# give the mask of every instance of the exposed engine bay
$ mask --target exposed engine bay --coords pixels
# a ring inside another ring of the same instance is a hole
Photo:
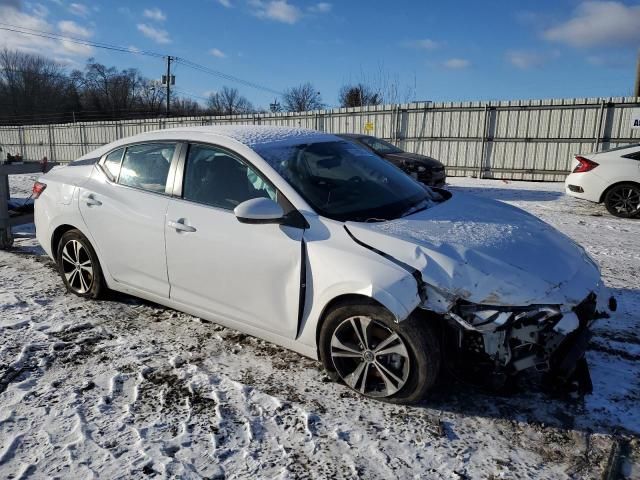
[[[609,317],[607,311],[597,311],[597,296],[592,293],[577,306],[566,310],[556,306],[496,307],[477,305],[459,301],[444,315],[451,339],[455,344],[455,349],[468,359],[474,359],[474,368],[483,365],[491,368],[493,374],[500,378],[506,378],[525,370],[532,369],[546,374],[549,379],[560,385],[574,384],[580,393],[590,393],[592,389],[585,353],[591,336],[590,326],[599,318]],[[608,310],[615,311],[616,303],[613,297],[609,299]]]

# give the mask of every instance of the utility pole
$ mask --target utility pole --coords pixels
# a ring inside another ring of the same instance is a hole
[[[174,59],[173,57],[168,55],[167,57],[167,67],[166,78],[163,78],[164,81],[166,81],[166,116],[169,117],[170,113],[171,89],[172,80],[171,71],[171,63]]]
[[[638,55],[636,69],[636,73],[634,91],[633,95],[636,97],[640,97],[640,52],[639,50]]]

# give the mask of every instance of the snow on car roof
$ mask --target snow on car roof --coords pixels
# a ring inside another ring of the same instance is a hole
[[[248,146],[253,147],[260,145],[285,142],[288,143],[300,143],[306,141],[327,141],[332,135],[327,134],[319,131],[303,128],[279,126],[253,125],[218,125],[215,126],[182,127],[164,130],[168,135],[172,132],[199,133],[206,135],[224,136],[235,140]]]
[[[114,142],[102,146],[84,155],[76,160],[94,159],[99,157],[113,149],[133,143],[144,141],[183,139],[187,141],[205,141],[223,137],[234,140],[251,148],[273,144],[284,145],[288,144],[293,145],[308,142],[323,142],[341,139],[333,135],[310,129],[292,127],[259,125],[214,125],[210,126],[187,126],[151,131],[120,139]]]

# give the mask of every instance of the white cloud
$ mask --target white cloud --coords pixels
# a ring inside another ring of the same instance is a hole
[[[514,67],[524,70],[542,66],[545,63],[553,56],[558,56],[556,55],[550,55],[528,50],[510,50],[506,52],[506,59]]]
[[[32,11],[35,15],[40,17],[44,17],[48,16],[49,12],[49,9],[45,6],[39,3],[37,3],[32,7]]]
[[[635,58],[617,53],[610,53],[605,55],[591,55],[586,58],[587,63],[593,66],[601,68],[609,68],[616,69],[627,68],[635,62]]]
[[[260,18],[264,18],[284,23],[295,24],[302,16],[301,10],[297,7],[288,3],[287,0],[271,0],[267,1],[259,0],[251,0],[250,4],[254,9],[253,14]]]
[[[218,3],[227,8],[232,8],[233,6],[230,0],[218,0]]]
[[[92,32],[86,28],[81,26],[74,22],[69,20],[68,20],[58,22],[58,28],[62,34],[78,37],[88,38],[92,36]]]
[[[615,1],[586,1],[579,5],[574,12],[574,16],[565,22],[548,29],[544,33],[544,37],[548,40],[567,44],[574,47],[611,46],[636,46],[640,40],[640,5],[631,6]]]
[[[69,12],[77,16],[83,17],[87,17],[88,16],[90,12],[89,8],[85,5],[80,3],[71,3],[68,8]]]
[[[90,56],[93,52],[93,47],[77,44],[72,42],[39,37],[0,30],[0,46],[5,47],[11,50],[16,50],[39,55],[45,54],[52,58],[62,58],[82,56]],[[70,34],[63,29],[70,27],[65,22],[55,25],[50,23],[43,17],[35,14],[22,12],[13,7],[0,4],[0,17],[3,23],[7,23],[28,29],[48,33]],[[85,29],[88,34],[92,33]]]
[[[431,39],[420,39],[415,41],[406,42],[404,45],[411,48],[416,48],[430,51],[439,48],[441,44]]]
[[[130,8],[126,7],[119,7],[118,6],[117,11],[120,15],[125,16],[130,19],[134,18],[133,12],[132,12]]]
[[[165,21],[167,17],[165,13],[161,10],[159,8],[155,7],[156,8],[149,9],[145,9],[143,13],[144,17],[160,22]]]
[[[471,64],[469,60],[460,58],[452,58],[443,62],[443,66],[448,69],[463,69],[468,68]]]
[[[218,58],[226,58],[227,55],[222,51],[217,48],[211,48],[213,49],[209,50],[209,54]]]
[[[332,8],[332,4],[327,2],[320,2],[308,7],[308,11],[312,13],[322,14],[324,13],[328,13],[330,12]]]
[[[137,29],[144,35],[157,43],[162,44],[167,44],[172,42],[167,31],[162,29],[158,29],[154,27],[147,24],[142,23],[137,25]]]

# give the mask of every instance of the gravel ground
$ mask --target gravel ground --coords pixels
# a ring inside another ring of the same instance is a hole
[[[620,302],[619,312],[612,318],[598,323],[588,356],[594,381],[594,393],[582,399],[557,398],[524,386],[508,396],[499,396],[458,381],[448,380],[422,405],[411,407],[389,405],[360,398],[341,385],[328,381],[317,362],[213,323],[121,294],[104,301],[85,301],[66,293],[53,265],[34,240],[32,224],[19,229],[13,250],[0,252],[0,478],[276,478],[602,478],[608,469],[616,469],[620,478],[640,478],[640,333],[638,315],[640,308],[640,222],[610,217],[603,208],[564,196],[562,184],[515,182],[453,178],[451,188],[501,200],[528,210],[577,240],[599,261],[606,282]],[[26,196],[33,179],[25,176],[11,179],[14,197]]]

